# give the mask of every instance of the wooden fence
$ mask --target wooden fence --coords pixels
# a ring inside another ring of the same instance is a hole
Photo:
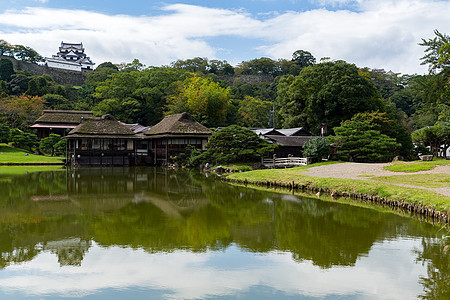
[[[265,167],[272,168],[282,168],[300,166],[309,164],[310,162],[308,158],[293,157],[289,157],[287,158],[286,158],[264,159],[263,163]]]

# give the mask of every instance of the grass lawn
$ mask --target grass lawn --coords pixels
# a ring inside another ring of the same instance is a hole
[[[66,170],[61,166],[0,166],[0,179],[10,177],[27,174],[30,173],[48,171],[61,171]]]
[[[433,161],[425,161],[403,162],[396,162],[392,165],[384,167],[384,169],[395,172],[403,172],[412,173],[420,171],[430,170],[436,167],[437,166],[444,165],[448,165],[450,164],[450,160],[446,160],[441,158],[434,158]]]
[[[401,184],[418,186],[432,188],[450,187],[450,174],[412,174],[410,175],[400,175],[390,176],[372,177],[371,180],[395,184]]]
[[[3,143],[4,144],[0,144],[0,163],[62,163],[61,159],[65,157],[51,157],[40,155],[35,155],[31,152],[24,149],[16,148]]]
[[[303,174],[307,168],[332,163],[334,162],[323,163],[288,169],[279,169],[257,170],[248,172],[229,174],[228,178],[233,179],[246,180],[249,182],[256,182],[275,181],[281,183],[286,183],[307,184],[318,188],[334,190],[341,192],[369,194],[388,198],[392,200],[401,200],[411,203],[420,203],[426,206],[450,213],[450,198],[441,195],[431,191],[418,188],[404,187],[395,185],[396,181],[405,184],[409,182],[413,185],[430,187],[430,184],[437,187],[448,186],[449,176],[446,176],[422,177],[411,175],[407,182],[400,182],[402,176],[393,179],[380,177],[367,180],[346,179],[313,177]],[[398,176],[388,176],[392,178]]]

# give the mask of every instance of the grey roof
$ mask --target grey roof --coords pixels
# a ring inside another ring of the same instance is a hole
[[[262,135],[264,136],[269,134],[270,135],[284,135],[278,129],[270,128],[248,128],[257,134],[258,136]]]
[[[309,136],[312,134],[309,132],[305,130],[304,127],[297,127],[297,128],[279,129],[276,130],[286,136]]]
[[[150,129],[152,127],[148,126],[144,126],[137,123],[135,124],[123,124],[126,126],[131,129],[134,133],[142,133]]]
[[[82,43],[67,43],[61,42],[61,44],[60,48],[62,49],[69,48],[73,48],[81,50],[84,50],[83,45]]]
[[[286,146],[303,147],[304,144],[308,141],[313,138],[315,138],[315,136],[290,136],[270,135],[266,135],[265,138],[275,144],[278,144],[282,146]]]
[[[169,135],[194,135],[209,136],[213,133],[211,130],[199,123],[193,120],[191,116],[187,112],[166,116],[163,120],[158,123],[144,133],[147,136],[153,136],[158,135],[162,136]]]

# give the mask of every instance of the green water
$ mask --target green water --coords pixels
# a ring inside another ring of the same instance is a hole
[[[447,232],[436,226],[392,213],[348,205],[227,185],[197,172],[167,170],[152,168],[101,168],[30,173],[16,172],[8,174],[7,168],[0,168],[0,299],[92,298],[97,299],[308,299],[413,299],[422,297],[429,299],[450,299],[450,253],[444,251],[443,235]]]

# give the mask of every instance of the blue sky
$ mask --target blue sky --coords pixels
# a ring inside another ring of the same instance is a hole
[[[197,57],[225,60],[234,65],[253,58],[268,57],[275,59],[290,59],[293,52],[300,49],[310,51],[318,60],[323,57],[348,61],[360,67],[380,68],[406,74],[425,74],[428,68],[420,65],[420,59],[423,55],[423,47],[416,45],[424,38],[431,38],[435,29],[449,34],[450,22],[450,0],[253,0],[241,1],[171,0],[161,1],[139,0],[120,1],[116,0],[1,0],[0,5],[0,38],[12,43],[30,46],[44,56],[55,54],[61,41],[72,42],[83,42],[87,53],[96,64],[106,61],[115,63],[130,62],[136,57],[149,66],[168,65],[175,60]]]

